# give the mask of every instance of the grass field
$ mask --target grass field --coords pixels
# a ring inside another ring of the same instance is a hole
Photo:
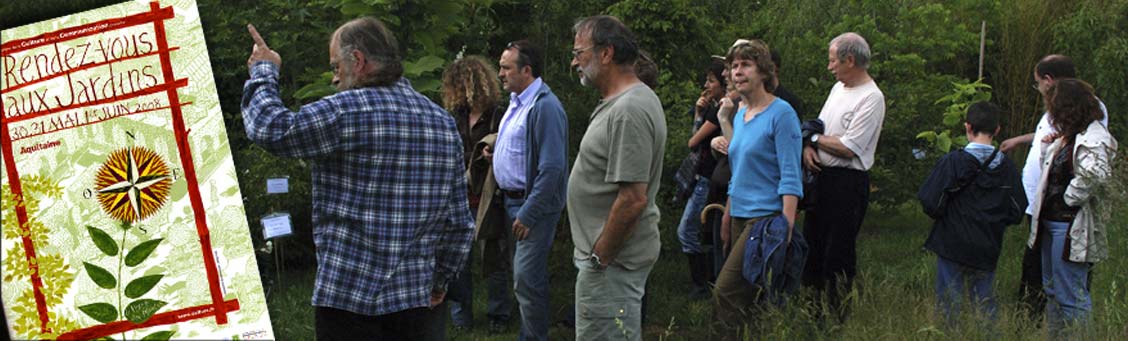
[[[1035,323],[1024,317],[1025,312],[1019,308],[1017,290],[1027,227],[1014,226],[1007,232],[994,286],[1000,307],[998,322],[984,326],[975,316],[964,315],[957,325],[950,327],[937,320],[934,313],[935,256],[921,248],[931,223],[916,206],[907,204],[887,214],[871,209],[859,238],[859,275],[852,296],[852,314],[845,324],[822,328],[814,323],[809,311],[795,307],[769,313],[752,333],[759,339],[842,339],[857,340],[890,339],[999,339],[1016,340],[1045,339],[1044,331]],[[649,280],[650,299],[644,339],[681,340],[708,340],[712,318],[712,301],[692,301],[687,298],[688,280],[685,257],[677,251],[672,214],[666,213],[663,220],[663,253]],[[1117,212],[1109,232],[1111,257],[1095,267],[1092,288],[1094,322],[1088,339],[1105,340],[1128,340],[1128,296],[1125,289],[1128,280],[1128,212]],[[309,303],[313,277],[313,268],[291,270],[269,299],[270,310],[277,337],[281,340],[313,340],[313,313]],[[571,241],[565,230],[557,235],[550,263],[553,320],[559,321],[568,316],[573,297],[575,270],[570,261]],[[511,340],[517,337],[517,325],[512,323],[506,334],[489,335],[486,329],[484,285],[475,285],[476,328],[468,331],[447,330],[451,339],[474,340]],[[551,340],[572,339],[573,331],[558,323],[551,330]]]

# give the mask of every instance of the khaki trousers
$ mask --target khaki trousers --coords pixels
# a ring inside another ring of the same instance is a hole
[[[743,324],[750,322],[748,310],[756,297],[751,286],[744,278],[742,274],[744,259],[744,249],[753,225],[765,217],[760,217],[748,219],[734,217],[730,226],[732,237],[729,242],[728,256],[717,278],[714,293],[715,318],[722,323],[721,328],[725,334],[738,334]]]

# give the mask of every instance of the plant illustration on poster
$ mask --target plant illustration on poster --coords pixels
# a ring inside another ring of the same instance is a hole
[[[271,327],[201,27],[194,0],[128,2],[3,31],[0,55],[0,140],[3,156],[0,161],[0,211],[3,231],[0,249],[4,311],[12,337],[20,339],[273,339]]]

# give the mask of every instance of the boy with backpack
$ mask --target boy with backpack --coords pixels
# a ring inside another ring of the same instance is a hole
[[[933,228],[925,243],[925,248],[937,254],[937,267],[936,298],[940,311],[950,324],[959,313],[959,304],[964,294],[992,320],[996,318],[996,306],[992,284],[1006,226],[1020,222],[1027,203],[1020,176],[1013,162],[991,144],[999,129],[1000,108],[990,103],[978,102],[969,107],[964,125],[968,142],[965,148],[951,152],[941,158],[919,190],[918,197],[926,214],[934,220]]]

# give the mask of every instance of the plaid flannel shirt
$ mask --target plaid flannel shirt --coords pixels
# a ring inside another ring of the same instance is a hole
[[[390,86],[346,90],[306,105],[297,112],[290,111],[279,98],[278,67],[268,62],[257,62],[250,69],[251,78],[245,84],[241,107],[247,137],[275,155],[310,160],[312,176],[313,232],[318,264],[312,304],[372,316],[428,306],[433,286],[442,290],[464,264],[469,254],[474,228],[468,205],[461,141],[455,122],[449,114],[413,89],[408,81],[402,78]]]

